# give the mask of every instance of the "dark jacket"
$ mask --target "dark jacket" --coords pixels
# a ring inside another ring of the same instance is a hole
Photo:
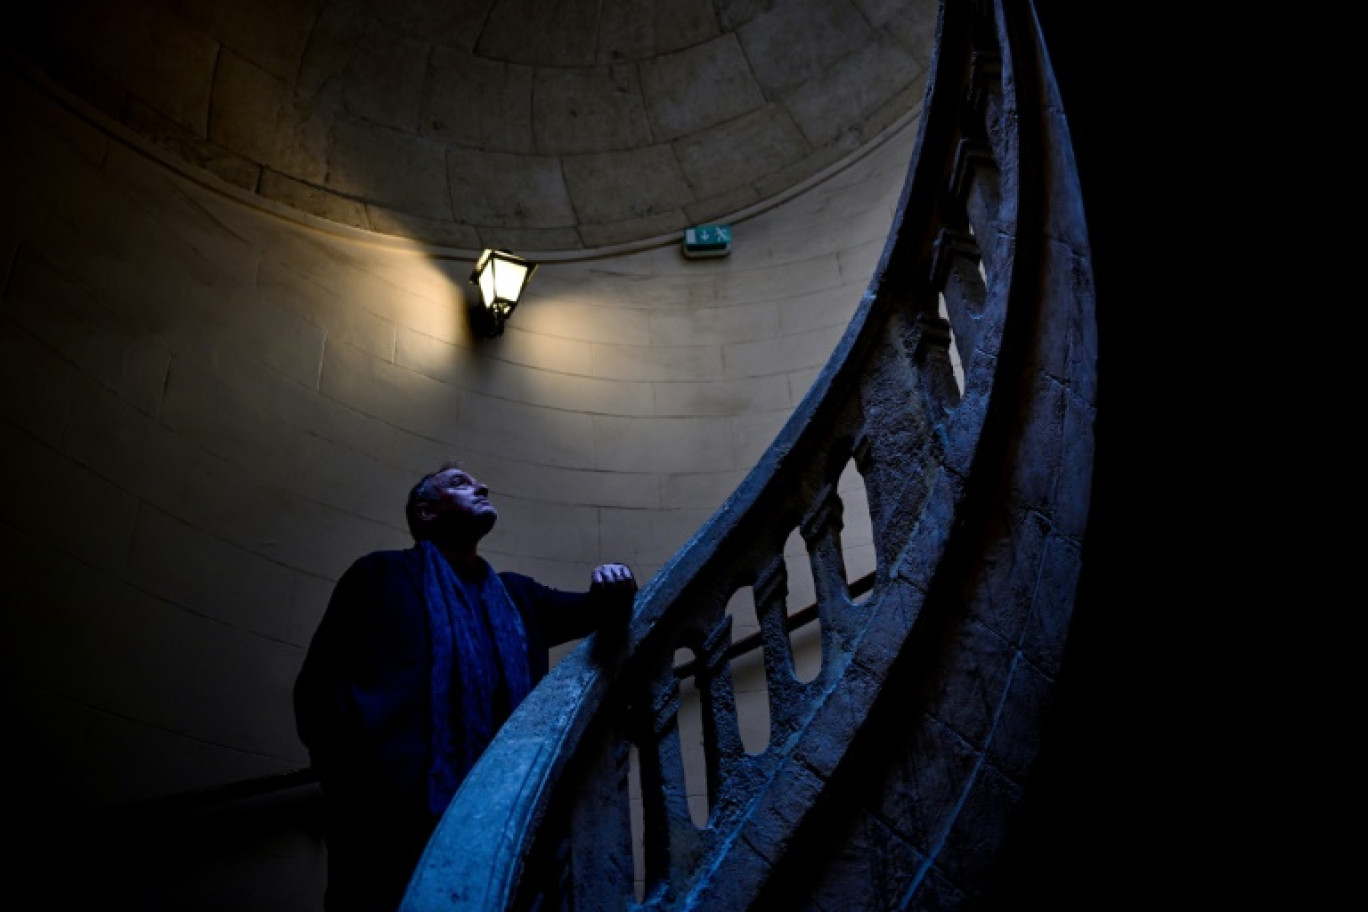
[[[427,607],[423,593],[421,552],[413,549],[373,552],[355,561],[338,582],[308,650],[294,689],[295,724],[324,790],[329,860],[328,909],[381,909],[395,906],[437,819],[427,808],[426,779],[430,765],[431,724],[431,648]],[[560,591],[517,573],[498,574],[518,610],[526,632],[529,667],[533,685],[547,673],[550,647],[591,633],[601,620],[590,594]],[[384,894],[383,900],[362,899],[377,890]]]

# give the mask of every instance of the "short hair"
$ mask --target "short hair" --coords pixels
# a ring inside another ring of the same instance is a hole
[[[447,460],[437,469],[422,477],[409,491],[405,507],[405,515],[410,533],[416,542],[430,537],[423,521],[417,514],[418,507],[435,499],[436,495],[436,478],[449,470],[463,468],[457,460]]]

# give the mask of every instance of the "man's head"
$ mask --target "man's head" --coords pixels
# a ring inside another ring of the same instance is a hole
[[[410,531],[415,540],[450,541],[471,544],[475,543],[492,529],[498,517],[497,511],[488,500],[489,489],[454,462],[448,462],[436,471],[422,478],[409,492],[405,513]]]

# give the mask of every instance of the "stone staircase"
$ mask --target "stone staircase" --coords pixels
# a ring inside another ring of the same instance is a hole
[[[638,595],[634,620],[619,639],[590,638],[560,662],[504,728],[447,810],[411,883],[403,910],[445,909],[916,910],[971,908],[986,892],[1028,788],[1078,589],[1092,478],[1096,379],[1096,333],[1090,252],[1069,134],[1032,3],[1013,0],[945,0],[913,159],[885,253],[851,324],[805,400],[734,494]],[[769,743],[756,753],[743,747],[738,729],[730,600],[747,587],[754,600],[769,708]],[[817,676],[801,681],[794,671],[784,545],[796,528],[807,545],[823,659]],[[867,493],[877,564],[872,580],[850,581],[841,556],[842,505],[836,482],[853,462]],[[708,817],[700,825],[688,807],[679,724],[682,680],[700,694]],[[635,826],[629,795],[641,797]],[[694,657],[680,669],[679,649]]]

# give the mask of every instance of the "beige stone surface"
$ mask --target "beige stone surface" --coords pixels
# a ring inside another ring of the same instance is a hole
[[[706,4],[603,3],[596,28],[616,41],[514,48],[509,20],[433,48],[432,71],[523,71],[529,84],[608,87],[635,73],[624,111],[594,109],[630,148],[582,152],[526,147],[532,120],[479,126],[490,146],[461,144],[459,96],[422,87],[415,107],[363,117],[338,99],[360,101],[361,61],[348,47],[368,26],[391,30],[398,47],[435,41],[417,22],[455,29],[456,15],[413,0],[402,12],[327,4],[310,32],[296,15],[261,8],[259,29],[210,3],[137,7],[95,59],[123,76],[128,103],[158,114],[121,125],[27,66],[0,69],[0,92],[14,128],[0,146],[7,204],[0,213],[0,451],[13,480],[0,497],[6,573],[24,610],[7,616],[3,648],[15,689],[9,707],[24,758],[55,796],[79,805],[151,797],[296,768],[307,762],[290,716],[290,686],[337,577],[363,552],[408,545],[401,500],[416,477],[453,455],[490,484],[503,516],[487,543],[492,562],[566,588],[582,588],[594,563],[623,559],[646,585],[734,491],[810,387],[855,311],[881,253],[916,133],[915,117],[861,154],[826,157],[801,194],[766,200],[759,187],[815,152],[747,133],[752,116],[792,141],[802,138],[787,97],[754,109],[736,54],[739,27],[786,4],[728,4],[725,22]],[[484,212],[545,243],[540,271],[501,338],[477,339],[464,318],[474,247],[502,235],[498,225],[462,223],[451,175],[500,192]],[[736,233],[731,256],[688,261],[670,231],[702,199],[736,201],[719,215]],[[117,59],[136,21],[175,42],[179,87],[163,72]],[[176,151],[130,128],[155,121],[222,153],[220,170],[189,169]],[[757,750],[769,728],[761,680],[737,665],[743,738]],[[676,82],[704,63],[720,67],[700,83],[735,89],[734,111],[692,110]],[[868,566],[872,549],[856,486],[845,480],[847,565],[852,578]],[[811,602],[812,584],[800,538],[789,541],[791,608]],[[559,80],[538,72],[552,52],[598,72]],[[805,672],[820,659],[812,630],[793,635]],[[762,146],[704,156],[702,147],[725,136]],[[446,246],[410,243],[402,226],[452,238]],[[388,79],[412,86],[412,67],[392,56]],[[690,766],[691,801],[704,803],[702,768]],[[754,629],[753,611],[736,607],[736,637]],[[212,34],[218,70],[194,66]],[[519,210],[523,186],[548,203]],[[584,249],[592,237],[623,245]]]
[[[924,90],[936,15],[935,0],[772,0],[717,5],[706,0],[659,4],[637,0],[496,0],[296,3],[134,0],[114,6],[81,0],[55,0],[48,15],[20,21],[9,41],[17,60],[114,128],[132,133],[184,168],[321,219],[437,245],[563,251],[662,241],[693,225],[796,191],[914,113]]]

